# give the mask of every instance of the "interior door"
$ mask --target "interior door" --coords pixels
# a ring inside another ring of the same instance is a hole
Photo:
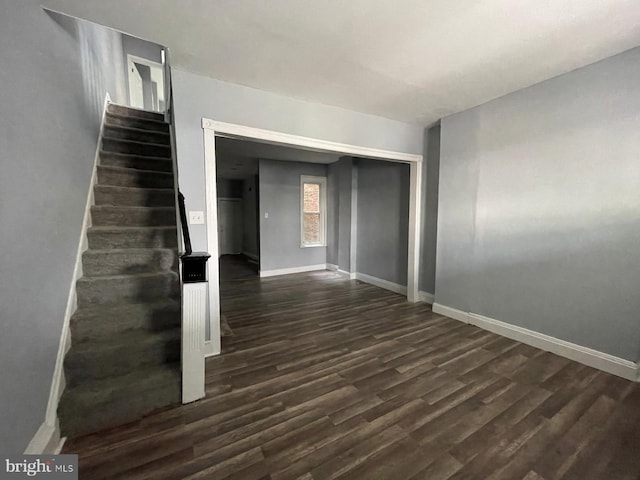
[[[240,199],[224,199],[220,198],[218,201],[218,228],[219,250],[219,255],[232,254],[238,254],[242,253],[242,211]]]
[[[128,76],[129,84],[130,106],[137,108],[144,108],[143,83],[142,77],[135,63],[130,58],[128,61]]]

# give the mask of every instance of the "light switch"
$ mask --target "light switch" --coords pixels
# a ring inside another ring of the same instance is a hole
[[[267,212],[265,212],[264,217],[266,219],[268,219],[269,215],[269,213]]]
[[[203,225],[204,223],[204,212],[200,211],[190,211],[189,214],[189,223],[193,225]]]

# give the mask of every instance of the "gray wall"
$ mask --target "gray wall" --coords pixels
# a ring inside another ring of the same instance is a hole
[[[419,285],[419,290],[433,294],[435,290],[436,243],[437,233],[439,168],[440,160],[440,137],[441,129],[439,125],[424,130],[425,134],[423,162],[422,195],[423,195],[422,208]]]
[[[126,97],[123,103],[129,105],[128,65],[127,55],[132,55],[158,63],[162,63],[162,53],[163,47],[155,43],[151,42],[132,36],[126,34],[122,34],[121,50],[122,54],[122,64],[124,71],[124,77],[126,80]],[[141,71],[143,83],[151,84],[151,77],[148,68]],[[151,105],[152,102],[150,89],[145,88],[145,97],[144,101],[145,105]]]
[[[326,247],[311,247],[301,248],[300,201],[300,175],[327,176],[327,165],[261,159],[259,163],[260,269],[262,271],[321,264],[326,263]],[[268,212],[268,218],[264,217]]]
[[[421,127],[329,106],[298,100],[288,97],[216,80],[173,68],[172,77],[178,163],[180,172],[180,187],[186,198],[187,210],[205,210],[205,197],[203,131],[201,125],[202,117],[326,140],[416,154],[422,153],[423,131]],[[206,226],[193,226],[191,233],[194,250],[206,250]]]
[[[252,176],[242,181],[243,215],[243,252],[259,256],[258,225],[259,220],[258,215],[258,205],[256,176]]]
[[[443,120],[439,191],[438,242],[435,298],[438,303],[500,320],[637,362],[640,355],[640,294],[640,158],[640,47],[539,84]]]
[[[357,159],[357,256],[356,260],[358,273],[362,273],[405,286],[407,285],[409,192],[409,165],[364,159]]]
[[[338,208],[338,264],[340,269],[347,272],[354,272],[351,263],[351,254],[352,202],[353,188],[352,181],[354,165],[352,157],[342,157],[338,163],[338,197],[339,201]]]
[[[122,37],[122,46],[125,62],[128,54],[143,58],[158,63],[162,63],[162,53],[163,47],[155,43],[144,40],[139,38],[124,34]]]
[[[337,162],[327,165],[327,264],[338,265],[338,254],[339,242],[338,238],[339,230],[339,218],[338,214],[339,198],[339,168]]]
[[[217,179],[217,186],[216,186],[218,198],[242,198],[243,194],[243,180],[227,179]]]
[[[106,90],[118,101],[123,91],[121,62],[119,35],[87,23],[78,23],[66,17],[46,13],[35,0],[0,3],[0,85],[0,138],[2,165],[0,180],[0,262],[2,269],[0,280],[0,366],[0,453],[22,453],[44,418],[78,244],[95,153],[100,118]]]

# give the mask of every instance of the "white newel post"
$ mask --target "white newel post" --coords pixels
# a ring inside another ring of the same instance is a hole
[[[182,256],[183,268],[182,346],[182,403],[186,404],[197,400],[205,396],[205,326],[208,319],[207,313],[208,305],[208,283],[206,277],[206,262],[209,257],[208,253],[198,253],[194,253]]]

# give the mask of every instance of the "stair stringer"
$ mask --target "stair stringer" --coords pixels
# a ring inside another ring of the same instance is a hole
[[[82,261],[83,254],[88,248],[88,229],[92,226],[91,213],[91,207],[95,205],[94,188],[97,182],[97,168],[99,164],[101,141],[106,122],[107,108],[111,101],[109,93],[106,93],[102,113],[99,132],[97,138],[91,178],[89,183],[83,218],[76,255],[73,273],[70,284],[57,354],[44,421],[28,445],[24,453],[36,455],[43,454],[58,454],[62,449],[67,437],[61,437],[57,411],[59,402],[66,385],[64,370],[64,359],[71,346],[70,319],[77,309],[77,303],[76,282],[83,276]]]

